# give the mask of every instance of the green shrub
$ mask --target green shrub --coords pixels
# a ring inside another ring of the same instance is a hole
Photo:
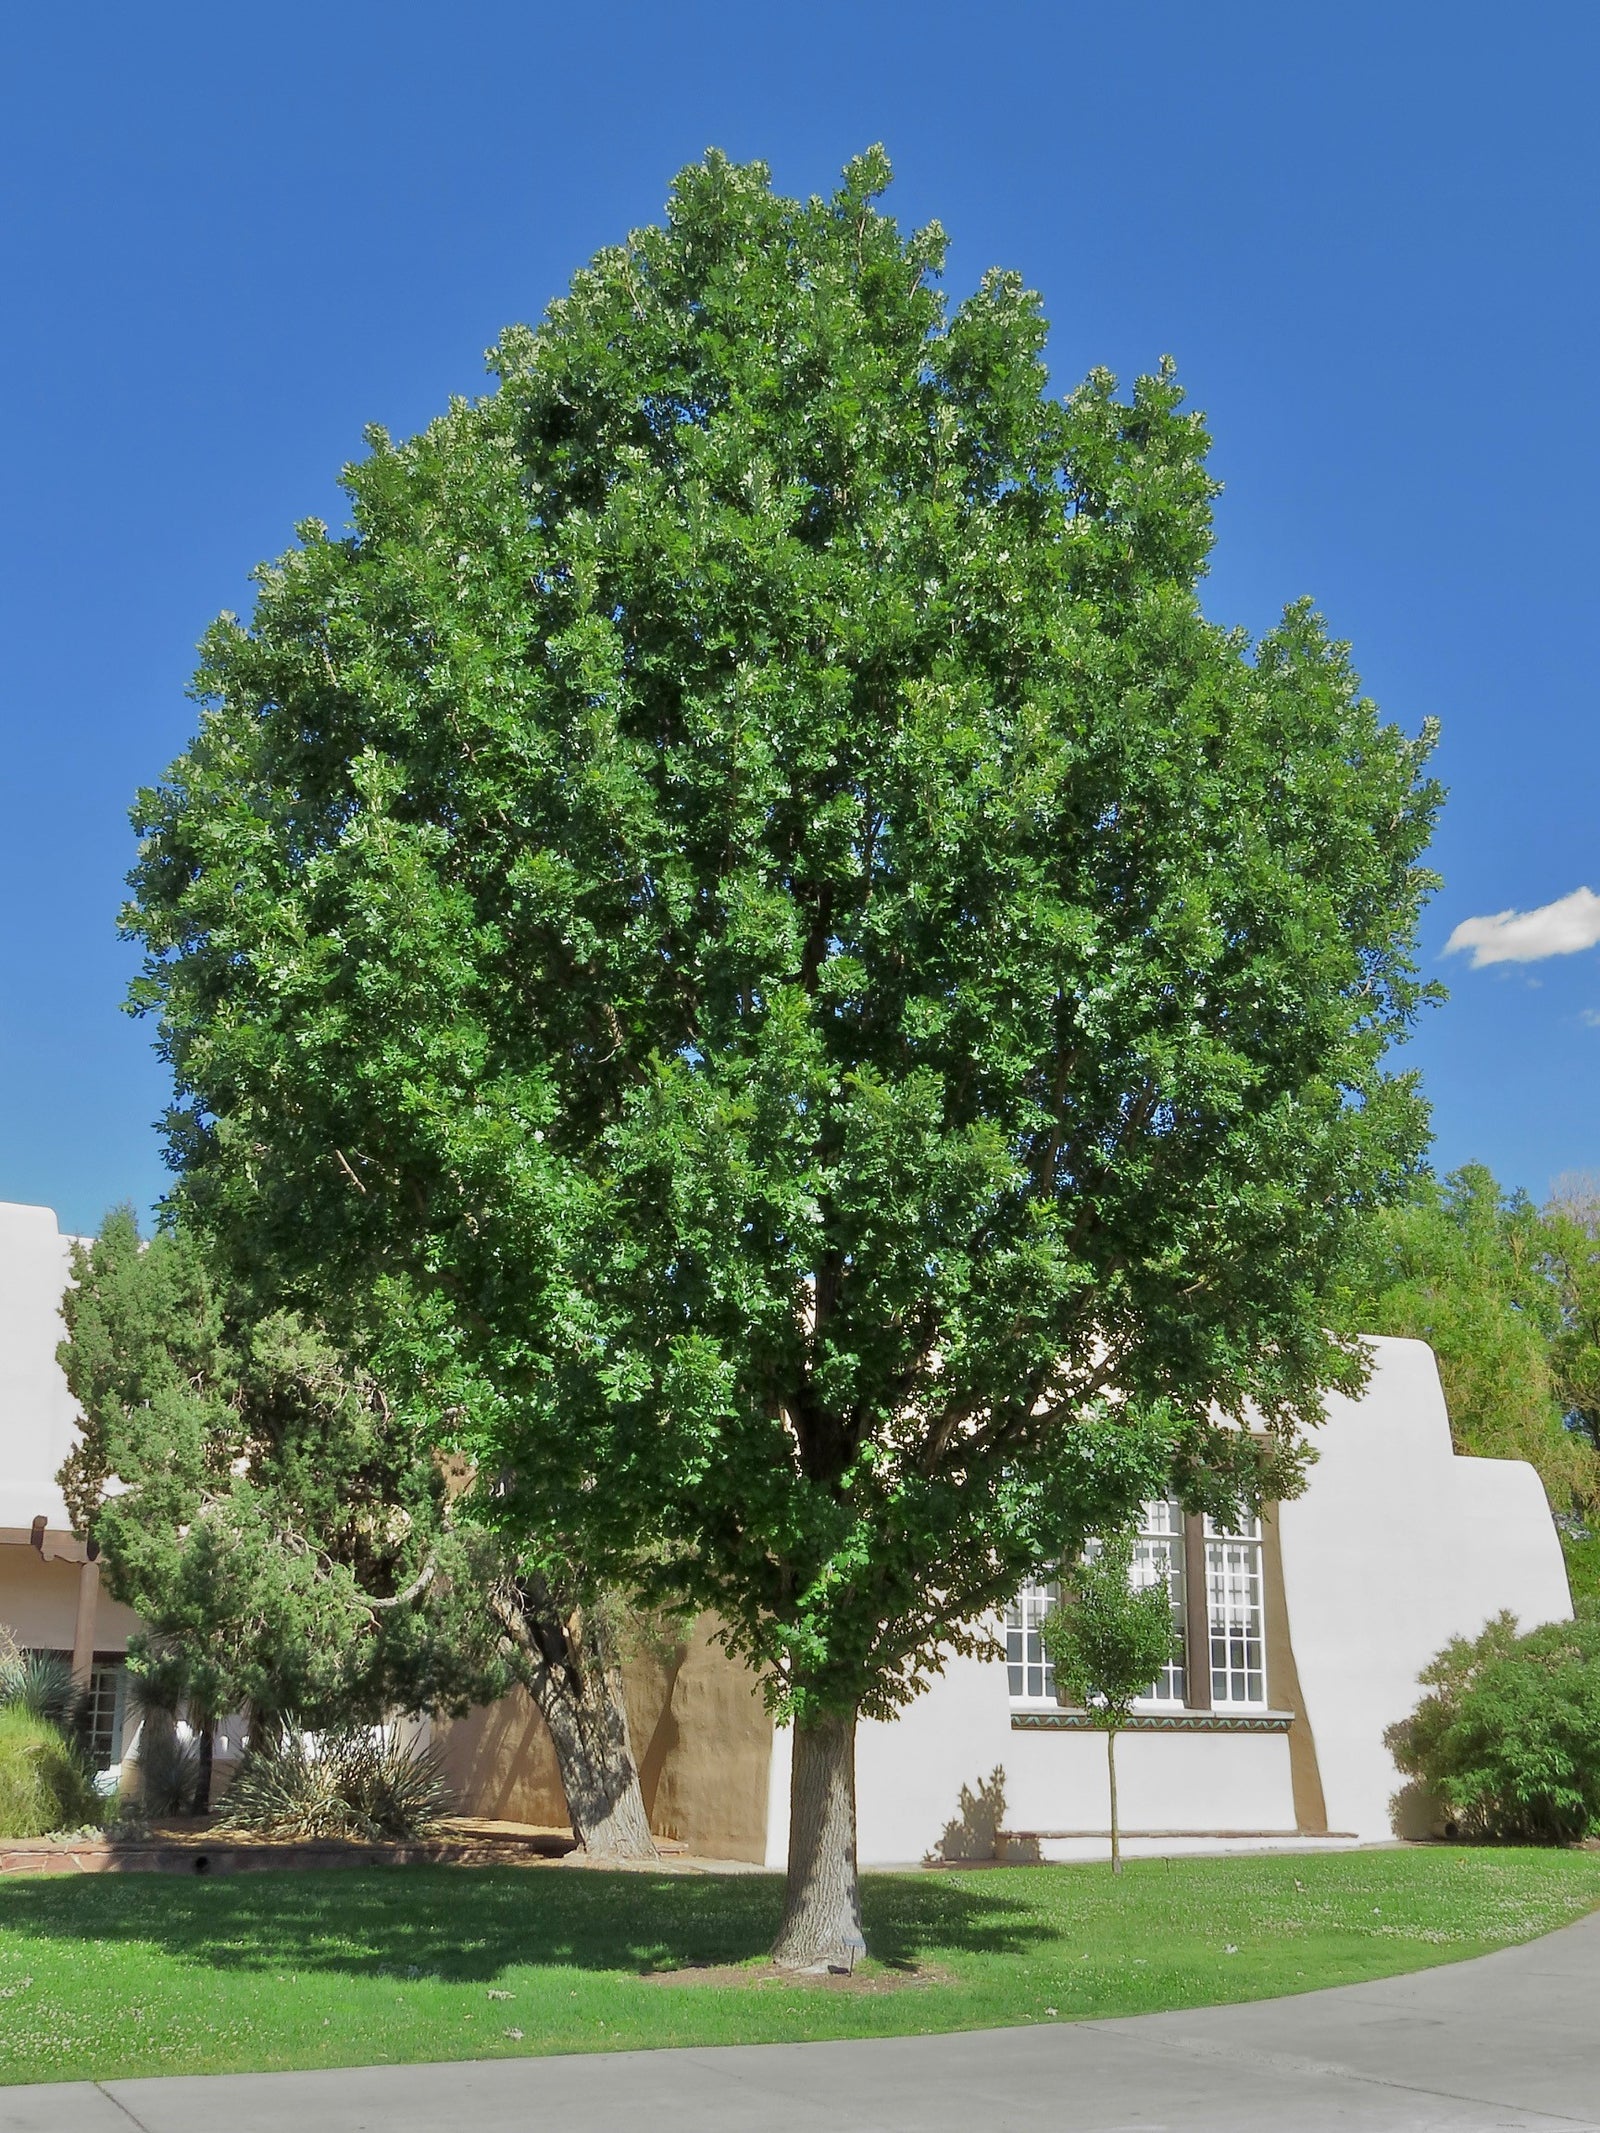
[[[1575,1606],[1581,1601],[1600,1602],[1600,1534],[1581,1527],[1577,1533],[1567,1530],[1562,1530],[1561,1539],[1570,1588]]]
[[[101,1807],[91,1777],[74,1745],[57,1725],[15,1702],[0,1709],[0,1838],[25,1839],[98,1822]]]
[[[435,1752],[404,1747],[389,1734],[353,1729],[306,1737],[292,1721],[278,1737],[247,1752],[228,1789],[217,1824],[281,1838],[409,1839],[423,1834],[451,1811],[452,1802]]]
[[[1600,1829],[1600,1606],[1584,1599],[1575,1619],[1519,1635],[1512,1615],[1501,1614],[1474,1640],[1454,1639],[1419,1678],[1430,1691],[1410,1718],[1390,1728],[1385,1737],[1399,1768],[1434,1795],[1450,1827],[1469,1837],[1543,1843],[1571,1842]]]

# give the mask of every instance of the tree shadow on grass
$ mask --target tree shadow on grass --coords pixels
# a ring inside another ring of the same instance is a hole
[[[483,1982],[521,1965],[635,1973],[740,1963],[765,1955],[777,1931],[783,1887],[773,1876],[698,1877],[595,1870],[406,1867],[310,1872],[260,1872],[200,1881],[161,1875],[57,1877],[0,1885],[0,1932],[38,1939],[143,1944],[181,1961],[223,1971],[435,1978],[449,1982]],[[911,1967],[938,1954],[1019,1954],[1052,1936],[1048,1924],[988,1875],[973,1889],[939,1876],[870,1876],[863,1885],[865,1927],[872,1956],[895,1967]]]

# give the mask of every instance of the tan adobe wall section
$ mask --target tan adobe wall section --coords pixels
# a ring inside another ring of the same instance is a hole
[[[77,1631],[81,1573],[78,1561],[52,1551],[64,1544],[78,1550],[65,1536],[52,1536],[43,1554],[19,1537],[0,1541],[0,1629],[21,1648],[72,1651]],[[102,1584],[95,1597],[91,1643],[96,1652],[121,1652],[140,1622],[130,1609],[112,1600]]]
[[[700,1857],[761,1861],[765,1853],[773,1730],[753,1674],[711,1641],[714,1618],[701,1617],[683,1642],[666,1658],[641,1652],[624,1669],[625,1692],[644,1801],[655,1834],[681,1842]],[[568,1816],[548,1730],[526,1692],[518,1688],[502,1700],[434,1730],[447,1772],[465,1813],[562,1828]]]

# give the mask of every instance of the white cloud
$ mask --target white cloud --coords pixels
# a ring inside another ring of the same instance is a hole
[[[1600,1009],[1591,1008],[1580,1011],[1579,1020],[1587,1026],[1600,1028]]]
[[[1456,926],[1446,945],[1445,954],[1471,948],[1474,968],[1502,962],[1528,962],[1578,952],[1600,943],[1600,896],[1582,886],[1563,898],[1526,912],[1513,910],[1467,919]]]

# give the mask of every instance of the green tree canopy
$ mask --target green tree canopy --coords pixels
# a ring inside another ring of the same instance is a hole
[[[1544,1233],[1549,1271],[1556,1290],[1558,1323],[1551,1351],[1551,1364],[1557,1394],[1570,1425],[1580,1431],[1588,1445],[1600,1454],[1600,1176],[1580,1174],[1558,1182],[1544,1213]],[[1600,1497],[1600,1471],[1597,1467],[1596,1497]]]
[[[1320,1328],[1352,1211],[1400,1190],[1426,1137],[1420,1097],[1382,1062],[1419,1002],[1410,954],[1437,791],[1305,604],[1254,646],[1199,611],[1211,526],[1206,434],[1165,365],[1124,400],[1103,371],[1063,401],[1049,395],[1040,300],[1005,272],[947,311],[936,225],[907,237],[874,204],[889,175],[878,150],[852,164],[833,199],[792,200],[716,154],[679,175],[665,221],[596,256],[537,327],[501,337],[493,392],[348,469],[349,532],[312,524],[205,642],[198,738],[136,811],[143,844],[129,924],[149,950],[137,1002],[156,1013],[179,1090],[169,1132],[186,1209],[271,1279],[380,1297],[394,1364],[446,1389],[439,1430],[472,1458],[479,1515],[717,1612],[798,1724],[786,1960],[850,1950],[853,1717],[907,1697],[1023,1575],[1172,1485],[1219,1502],[1291,1482],[1293,1433],[1361,1360]],[[1271,1442],[1219,1425],[1253,1403]]]

